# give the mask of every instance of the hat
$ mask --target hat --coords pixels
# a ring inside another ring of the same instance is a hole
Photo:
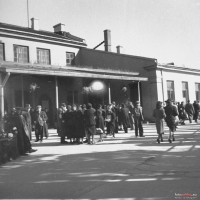
[[[31,108],[30,104],[26,104],[25,107],[26,108]]]
[[[43,106],[39,105],[38,104],[37,108],[41,108]]]
[[[173,101],[170,99],[168,99],[164,102],[168,102],[168,103]]]
[[[64,103],[61,104],[62,107],[66,107],[66,104]]]
[[[139,104],[140,104],[140,101],[137,101],[134,103]]]

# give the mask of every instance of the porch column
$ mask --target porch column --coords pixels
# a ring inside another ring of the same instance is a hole
[[[22,107],[24,107],[24,86],[23,79],[23,75],[21,75],[21,84],[22,98]]]
[[[141,105],[140,98],[140,81],[138,81],[138,100],[140,103]]]
[[[58,97],[58,81],[56,76],[55,79],[55,86],[56,100],[56,108],[58,111],[59,106]]]
[[[110,82],[108,84],[108,99],[109,97],[108,101],[109,99],[109,104],[111,104],[111,95]]]
[[[3,80],[2,75],[0,72],[0,112],[1,110],[0,115],[0,119],[4,117],[4,88],[7,81],[10,75],[10,73],[6,73],[6,75],[4,79]],[[3,124],[2,125],[3,127]]]

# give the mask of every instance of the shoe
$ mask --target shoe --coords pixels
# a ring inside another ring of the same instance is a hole
[[[157,140],[158,144],[160,144],[160,140],[158,138]]]
[[[168,139],[169,143],[172,143],[171,139]]]
[[[32,153],[37,151],[37,149],[31,149],[27,152]]]
[[[161,138],[161,142],[164,142],[163,138],[162,140]]]
[[[115,138],[115,134],[113,134],[114,139]]]
[[[175,141],[175,138],[174,135],[172,140]]]
[[[141,136],[139,137],[146,137],[143,135]]]
[[[62,141],[61,144],[68,144],[68,142],[66,141]]]
[[[40,140],[35,140],[35,142],[38,142]]]

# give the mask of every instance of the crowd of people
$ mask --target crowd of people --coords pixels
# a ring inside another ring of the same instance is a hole
[[[57,122],[57,131],[60,138],[60,144],[81,144],[86,143],[91,144],[95,144],[94,135],[99,135],[100,137],[97,142],[102,142],[107,136],[111,136],[115,137],[115,133],[122,131],[128,134],[128,130],[135,130],[135,137],[144,137],[143,124],[144,119],[143,115],[143,111],[139,101],[136,101],[134,106],[132,102],[124,103],[118,105],[114,102],[106,106],[99,105],[95,110],[90,103],[77,106],[75,105],[67,105],[64,103],[61,104],[61,108],[58,109]],[[30,104],[26,104],[25,109],[19,108],[17,107],[12,109],[12,114],[5,114],[4,123],[5,131],[17,133],[17,146],[20,155],[26,155],[27,153],[31,153],[35,151],[32,147],[31,142],[33,129],[35,132],[36,142],[42,142],[44,137],[48,140],[48,117],[44,109],[43,111],[41,105],[38,105],[36,111],[31,110]],[[176,140],[174,134],[178,127],[178,125],[184,125],[187,118],[191,124],[193,119],[196,123],[199,117],[200,103],[195,101],[192,105],[189,100],[185,106],[183,102],[177,103],[169,99],[164,102],[158,101],[153,112],[153,118],[154,116],[158,136],[157,141],[158,143],[163,142],[163,135],[165,131],[165,121],[169,129],[169,135],[168,139],[169,143]]]
[[[185,125],[185,121],[187,118],[191,124],[193,119],[197,124],[199,116],[200,106],[200,105],[199,101],[195,101],[193,102],[195,103],[191,104],[189,99],[185,105],[184,102],[177,102],[173,101],[169,98],[164,104],[160,101],[157,102],[156,107],[153,112],[153,116],[155,119],[156,127],[158,136],[157,141],[158,143],[163,142],[163,135],[165,131],[165,121],[169,129],[169,135],[168,139],[169,143],[173,143],[171,142],[176,140],[174,134],[178,127],[178,125]]]
[[[138,136],[138,131],[140,137],[144,137],[143,132],[142,121],[144,120],[142,112],[142,108],[139,101],[137,101],[134,107],[132,102],[127,103],[123,103],[118,105],[114,102],[106,106],[98,105],[97,109],[93,108],[91,103],[85,104],[79,106],[73,105],[73,106],[62,103],[61,107],[58,114],[58,132],[61,139],[61,144],[69,144],[67,143],[74,144],[74,143],[81,144],[86,143],[91,144],[95,144],[94,137],[95,134],[99,134],[100,136],[99,142],[103,141],[103,138],[109,135],[115,137],[115,133],[118,133],[119,130],[124,130],[125,133],[128,133],[128,127],[132,130],[135,129],[135,135]],[[83,139],[85,138],[87,139],[84,142]],[[69,141],[65,140],[68,139]]]

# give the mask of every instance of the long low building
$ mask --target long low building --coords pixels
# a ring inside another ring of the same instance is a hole
[[[65,25],[61,23],[54,26],[54,32],[43,31],[39,29],[39,19],[31,18],[32,24],[31,28],[24,27],[0,23],[0,87],[1,96],[0,100],[2,116],[5,110],[10,112],[13,107],[18,106],[23,106],[28,103],[34,108],[39,104],[48,109],[53,122],[56,117],[57,110],[62,102],[69,104],[81,104],[91,102],[95,108],[99,104],[108,105],[112,100],[118,104],[125,102],[139,100],[143,108],[146,121],[152,120],[152,113],[158,100],[163,101],[170,97],[176,101],[199,100],[199,74],[200,70],[178,67],[173,65],[164,65],[158,64],[156,59],[130,55],[121,54],[119,47],[117,52],[111,52],[111,34],[110,30],[104,30],[104,40],[101,44],[105,44],[105,51],[87,48],[87,45],[84,39],[73,35],[65,31]],[[95,81],[101,82],[103,86],[100,90],[85,90],[91,88]]]

